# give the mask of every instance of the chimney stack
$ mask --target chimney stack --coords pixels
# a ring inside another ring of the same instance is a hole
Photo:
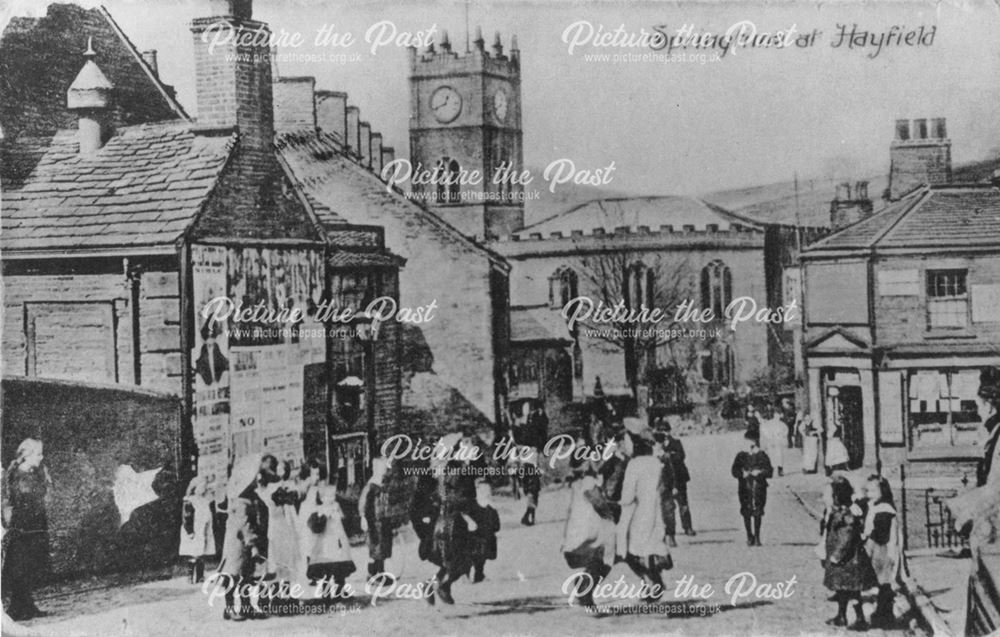
[[[347,117],[347,94],[343,92],[322,90],[317,92],[317,125],[323,131],[336,137],[342,145],[346,145]]]
[[[382,146],[383,140],[381,132],[375,132],[371,134],[371,168],[376,174],[380,174],[383,166],[382,161]]]
[[[890,148],[890,162],[889,200],[897,200],[921,185],[936,185],[950,182],[952,173],[951,158],[951,141],[947,137],[946,118],[935,118],[930,120],[930,126],[927,119],[897,120],[895,128],[896,134]]]
[[[383,169],[392,162],[395,158],[395,152],[394,147],[383,146],[381,152],[381,165]],[[378,174],[381,178],[381,169]]]
[[[831,202],[830,212],[831,228],[837,230],[857,222],[871,215],[873,211],[873,203],[868,196],[868,181],[859,181],[854,184],[852,198],[852,186],[848,181],[837,185],[835,197]]]
[[[210,0],[212,16],[193,20],[191,26],[195,50],[196,83],[198,124],[206,128],[238,128],[241,146],[258,150],[271,150],[273,142],[273,93],[269,41],[271,32],[266,24],[252,19],[252,0]]]
[[[108,130],[110,109],[114,87],[95,62],[96,55],[92,43],[92,38],[88,38],[87,49],[84,54],[85,62],[75,79],[67,91],[67,109],[78,112],[79,148],[81,154],[91,154],[103,146]]]
[[[360,122],[359,127],[360,151],[362,166],[370,168],[372,159],[371,144],[371,126],[369,122]]]
[[[351,156],[360,156],[360,109],[356,106],[347,106],[346,113],[347,133],[345,143],[345,148]]]
[[[158,67],[157,50],[153,49],[142,51],[141,56],[156,78],[158,78]]]

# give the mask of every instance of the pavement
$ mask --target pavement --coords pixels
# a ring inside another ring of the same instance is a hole
[[[359,571],[348,580],[358,592],[353,599],[328,610],[310,606],[312,612],[237,623],[222,621],[221,599],[209,606],[209,595],[180,578],[80,591],[39,601],[52,614],[11,630],[4,626],[4,634],[68,636],[285,635],[569,635],[592,634],[766,635],[813,635],[848,634],[824,624],[837,610],[822,582],[823,571],[813,550],[818,540],[818,524],[797,494],[822,485],[822,476],[803,475],[792,468],[797,455],[789,455],[787,476],[773,479],[762,531],[764,547],[747,548],[736,498],[736,484],[729,474],[730,461],[743,443],[740,434],[684,437],[692,479],[689,492],[697,537],[678,536],[679,546],[671,551],[675,568],[666,575],[667,591],[660,606],[645,606],[629,595],[640,582],[623,564],[615,567],[607,581],[615,586],[597,612],[569,606],[561,588],[571,572],[559,551],[570,497],[566,486],[543,491],[536,525],[527,528],[519,523],[524,504],[509,498],[496,499],[502,522],[498,559],[486,565],[487,580],[476,585],[463,578],[453,588],[456,605],[431,605],[416,597],[415,587],[434,573],[434,566],[418,561],[413,543],[400,545],[388,567],[401,575],[390,596],[372,601]],[[874,635],[897,635],[914,633],[912,617],[904,613],[893,630],[869,630]],[[363,546],[354,555],[361,572],[367,559]]]

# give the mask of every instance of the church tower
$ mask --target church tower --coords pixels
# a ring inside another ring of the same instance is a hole
[[[501,167],[508,168],[507,175],[520,175],[523,170],[519,52],[516,37],[512,38],[509,54],[505,55],[499,32],[489,52],[477,27],[476,38],[465,55],[453,51],[446,31],[437,46],[432,43],[424,53],[410,48],[410,79],[411,101],[410,136],[411,161],[415,170],[436,171],[448,182],[411,186],[436,213],[470,237],[488,240],[504,236],[523,226],[524,208],[522,196],[523,186],[512,183],[510,179],[495,183],[494,176]],[[475,172],[481,176],[481,184],[457,183]]]

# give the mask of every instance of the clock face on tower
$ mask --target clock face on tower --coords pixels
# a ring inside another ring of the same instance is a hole
[[[441,123],[449,123],[455,120],[461,112],[462,108],[462,99],[458,92],[453,88],[449,86],[441,86],[432,93],[429,104],[432,113],[436,120]]]
[[[493,100],[493,109],[497,120],[503,122],[506,118],[508,110],[508,98],[506,92],[502,89],[495,92]]]

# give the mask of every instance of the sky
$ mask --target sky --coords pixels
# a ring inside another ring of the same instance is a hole
[[[456,49],[465,49],[466,11],[473,29],[481,24],[488,46],[498,30],[506,47],[516,32],[521,54],[525,166],[540,170],[556,159],[569,158],[580,170],[616,165],[611,190],[639,194],[690,194],[811,177],[851,178],[887,173],[895,119],[946,117],[955,163],[995,157],[1000,149],[1000,11],[994,2],[802,2],[758,3],[553,1],[549,2],[340,2],[301,0],[256,0],[253,16],[269,23],[274,33],[300,34],[304,44],[280,50],[304,54],[328,53],[327,61],[278,62],[282,75],[315,75],[318,89],[342,90],[401,157],[407,157],[409,102],[407,49],[390,44],[371,51],[364,35],[371,26],[388,20],[397,34],[448,30]],[[689,60],[616,62],[591,59],[588,55],[650,54],[649,47],[596,47],[593,38],[569,51],[566,32],[569,27],[640,34],[658,27],[671,34],[688,24],[694,33],[720,33],[739,22],[752,23],[758,32],[789,31],[808,35],[820,30],[808,47],[738,49],[713,62],[705,50],[686,49]],[[190,19],[210,15],[207,0],[105,0],[104,4],[139,49],[158,49],[161,78],[176,87],[179,100],[196,115]],[[839,24],[879,36],[896,26],[901,34],[923,27],[926,45],[885,46],[872,58],[875,48],[834,47]],[[47,3],[7,0],[0,12],[4,24],[10,15],[38,15]],[[351,46],[316,46],[314,39],[322,26],[342,39],[349,32],[355,41]],[[330,54],[349,54],[345,62]]]

